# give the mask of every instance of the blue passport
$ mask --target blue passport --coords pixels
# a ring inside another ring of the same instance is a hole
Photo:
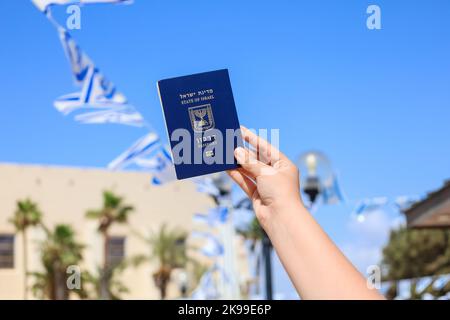
[[[173,158],[177,179],[183,179],[233,169],[239,167],[234,157],[234,148],[243,145],[238,118],[231,86],[228,70],[220,70],[161,80],[157,84]]]

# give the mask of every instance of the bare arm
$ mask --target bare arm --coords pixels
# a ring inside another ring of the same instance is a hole
[[[256,148],[256,152],[241,148],[236,149],[235,155],[242,168],[229,171],[229,175],[246,193],[252,201],[257,218],[271,240],[280,259],[300,296],[304,299],[380,299],[384,298],[374,289],[369,289],[364,278],[340,251],[322,229],[306,209],[301,200],[299,192],[300,188],[297,168],[289,159],[272,146],[246,128],[242,127],[243,138]]]

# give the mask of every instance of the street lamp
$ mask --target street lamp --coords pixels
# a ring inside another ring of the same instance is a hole
[[[272,244],[268,236],[259,224],[259,226],[261,229],[262,236],[261,240],[262,246],[262,256],[264,263],[265,285],[265,297],[268,301],[273,299],[273,292],[272,269],[271,261],[272,251]],[[253,206],[251,200],[247,197],[237,203],[236,208],[240,209],[253,210]]]
[[[264,262],[265,274],[265,283],[266,299],[268,300],[272,300],[273,298],[272,274],[271,257],[272,248],[272,244],[268,236],[264,230],[263,229],[262,245]]]
[[[297,164],[301,174],[301,182],[302,190],[308,197],[310,201],[311,205],[314,204],[320,194],[321,194],[322,190],[323,183],[333,177],[333,171],[330,162],[326,156],[322,153],[317,151],[309,151],[300,155]]]
[[[177,275],[177,281],[180,293],[182,298],[186,298],[187,297],[188,287],[188,274],[186,270],[184,269],[180,269]]]

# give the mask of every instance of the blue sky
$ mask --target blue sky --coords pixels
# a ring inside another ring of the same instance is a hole
[[[450,175],[450,27],[448,23],[450,4],[448,0],[346,1],[329,0],[293,1],[136,1],[132,6],[92,5],[82,7],[82,29],[70,33],[108,78],[113,81],[161,135],[165,136],[163,120],[155,85],[156,81],[164,78],[224,68],[229,68],[240,122],[250,128],[280,128],[281,148],[293,161],[303,150],[320,149],[329,156],[339,174],[341,185],[350,202],[343,205],[319,208],[315,216],[339,245],[363,261],[380,243],[386,232],[380,229],[387,227],[399,214],[390,209],[376,217],[373,223],[355,228],[350,216],[354,200],[374,196],[421,195],[440,186]],[[54,28],[29,0],[19,1],[1,1],[0,34],[0,83],[2,102],[0,109],[0,161],[5,162],[104,167],[107,163],[143,134],[146,130],[116,125],[80,125],[58,113],[52,106],[53,100],[60,95],[75,91],[68,65]],[[379,4],[382,14],[382,30],[367,30],[366,25],[366,9],[369,4]],[[55,15],[61,23],[67,17],[63,8],[56,8]],[[367,246],[354,248],[355,239]],[[379,238],[370,238],[371,231]]]

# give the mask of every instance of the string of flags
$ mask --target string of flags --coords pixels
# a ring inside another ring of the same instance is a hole
[[[221,293],[218,289],[219,285],[218,284],[218,278],[222,278],[226,281],[229,281],[228,276],[224,269],[220,265],[215,263],[203,274],[196,289],[195,289],[191,295],[191,299],[198,300],[202,300],[221,299]]]
[[[78,91],[60,96],[54,102],[54,106],[63,116],[74,115],[72,120],[84,124],[117,124],[148,128],[150,132],[142,137],[109,164],[108,168],[112,170],[122,169],[130,165],[135,165],[152,173],[152,183],[158,185],[175,179],[175,175],[170,154],[156,133],[152,131],[142,116],[133,105],[131,105],[125,95],[118,90],[114,83],[107,79],[86,53],[82,50],[72,37],[69,32],[54,20],[51,13],[51,7],[56,5],[104,3],[117,4],[132,4],[133,0],[32,0],[36,7],[42,12],[55,27],[66,56],[69,63],[74,83]]]
[[[32,1],[36,6],[38,9],[45,13],[48,12],[49,8],[53,5],[81,4],[100,3],[130,4],[133,3],[134,0],[32,0]]]
[[[373,212],[380,210],[384,210],[387,206],[391,206],[398,211],[403,211],[408,208],[422,197],[416,196],[399,196],[392,199],[392,200],[387,197],[382,197],[366,198],[358,201],[355,207],[352,212],[352,215],[356,217],[359,222],[364,222],[365,216]]]
[[[100,70],[86,53],[79,46],[67,30],[54,20],[51,13],[51,7],[56,5],[104,3],[117,4],[131,4],[134,0],[31,0],[35,5],[48,19],[55,27],[69,64],[76,91],[71,93],[62,95],[55,99],[54,108],[64,116],[73,116],[74,121],[84,124],[117,124],[148,128],[149,132],[140,138],[108,164],[109,170],[120,170],[132,165],[152,173],[152,181],[153,185],[159,185],[175,180],[175,173],[171,156],[169,151],[156,133],[151,130],[141,113],[129,102],[127,98]],[[190,236],[203,239],[203,244],[199,250],[201,254],[214,260],[213,266],[205,273],[192,297],[201,296],[218,298],[219,294],[217,287],[214,283],[214,274],[218,273],[223,282],[231,282],[228,274],[219,259],[225,257],[225,239],[220,239],[215,233],[194,231]],[[215,184],[211,177],[202,177],[194,180],[198,191],[214,197],[219,203],[217,207],[210,210],[206,213],[198,213],[193,216],[194,222],[206,224],[211,229],[225,225],[229,221],[230,211],[226,206],[220,205],[222,200],[221,191]],[[364,215],[392,204],[399,210],[403,210],[419,199],[418,197],[402,196],[391,201],[386,197],[368,198],[358,201],[353,211],[359,221],[363,221]],[[322,183],[320,196],[324,205],[332,205],[345,202],[337,177],[333,175]],[[250,210],[242,209],[243,214]]]
[[[214,227],[227,221],[229,215],[229,211],[228,208],[219,206],[211,209],[205,214],[199,213],[194,214],[193,217],[193,221],[201,223],[204,223],[211,227]]]
[[[60,40],[70,65],[75,84],[79,89],[79,91],[61,96],[56,99],[54,103],[55,108],[64,115],[68,115],[75,111],[85,111],[74,118],[77,122],[87,123],[116,123],[141,127],[145,125],[144,119],[140,113],[128,101],[124,94],[118,91],[117,87],[103,75],[88,56],[81,49],[67,31],[62,27],[56,24],[56,27],[59,34]],[[104,111],[97,111],[102,108]]]
[[[108,169],[113,170],[117,170],[134,165],[147,171],[153,173],[152,183],[155,185],[160,185],[175,180],[175,172],[170,152],[167,147],[162,144],[157,134],[152,131],[138,140],[122,153],[108,164]]]
[[[203,240],[204,240],[204,245],[200,248],[199,252],[206,256],[207,257],[215,257],[223,255],[224,251],[224,247],[221,241],[216,236],[208,232],[194,231],[190,234],[192,238],[199,238]]]

